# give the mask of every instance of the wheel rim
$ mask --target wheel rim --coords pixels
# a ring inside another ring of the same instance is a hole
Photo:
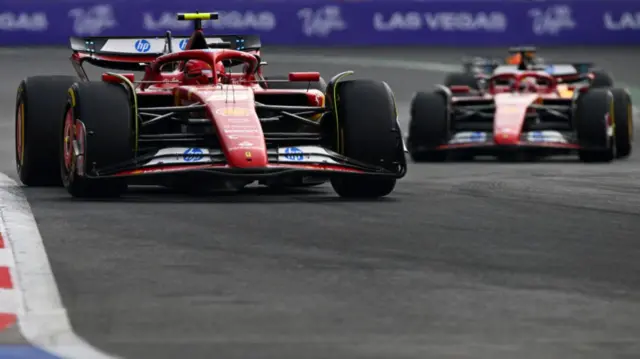
[[[75,138],[74,123],[72,109],[68,109],[65,117],[65,121],[63,133],[63,142],[62,146],[63,152],[63,163],[65,172],[69,175],[73,172],[74,157],[73,144],[74,136]]]
[[[18,107],[16,115],[16,131],[15,135],[16,149],[16,162],[19,171],[22,167],[24,162],[24,113],[25,111],[24,102],[21,101]]]

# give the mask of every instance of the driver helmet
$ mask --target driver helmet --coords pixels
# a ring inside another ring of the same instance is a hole
[[[537,84],[537,80],[534,78],[528,77],[530,78],[525,78],[521,80],[519,90],[523,92],[536,92],[538,88]]]
[[[225,67],[221,61],[215,64],[215,69],[212,69],[210,65],[207,62],[199,60],[189,60],[185,65],[185,73],[186,75],[185,82],[189,84],[208,84],[213,82],[213,77],[223,75],[225,74]]]

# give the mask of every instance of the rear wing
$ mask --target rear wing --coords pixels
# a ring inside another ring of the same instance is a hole
[[[84,38],[70,37],[70,49],[83,60],[100,67],[128,71],[142,71],[146,65],[162,55],[172,52],[184,50],[189,42],[190,36],[180,36],[174,37],[168,34],[168,36],[160,37],[88,37]],[[255,51],[261,49],[261,41],[259,35],[215,35],[204,37],[208,48],[229,48],[242,51]]]

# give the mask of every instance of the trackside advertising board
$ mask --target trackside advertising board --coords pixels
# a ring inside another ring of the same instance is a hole
[[[503,46],[518,44],[550,46],[555,45],[640,45],[640,1],[626,0],[540,1],[457,0],[443,1],[376,0],[362,1],[320,1],[308,0],[274,1],[225,1],[195,0],[184,1],[168,0],[106,1],[92,0],[0,0],[0,46],[43,45],[66,45],[70,36],[162,36],[167,29],[178,35],[188,35],[192,27],[191,22],[180,22],[175,19],[175,13],[199,10],[220,12],[220,21],[205,21],[204,26],[207,34],[259,34],[264,44],[327,46],[391,45]]]

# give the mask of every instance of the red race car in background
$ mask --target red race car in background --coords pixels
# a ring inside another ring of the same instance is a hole
[[[615,88],[593,88],[589,86],[591,78],[587,73],[577,80],[575,74],[571,74],[572,84],[565,83],[562,77],[542,71],[519,70],[513,68],[501,70],[486,78],[484,87],[476,89],[466,86],[437,86],[434,92],[417,92],[411,103],[411,115],[407,145],[413,161],[443,161],[453,158],[471,159],[480,155],[496,156],[501,159],[533,159],[558,154],[576,153],[583,162],[606,162],[630,156],[633,130],[631,97],[626,90]]]
[[[196,29],[190,38],[175,38],[168,32],[165,38],[71,38],[72,62],[80,78],[69,76],[34,76],[23,80],[18,89],[16,108],[16,157],[19,176],[24,185],[63,184],[71,195],[78,197],[119,196],[129,184],[160,185],[188,189],[202,187],[239,189],[256,181],[269,186],[308,186],[330,181],[337,193],[344,197],[382,197],[392,192],[398,179],[406,174],[405,148],[398,123],[393,93],[385,82],[370,80],[344,80],[352,71],[340,73],[325,85],[317,72],[291,73],[278,80],[262,77],[259,38],[255,36],[230,35],[207,37],[202,32],[202,20],[218,19],[216,13],[178,14],[178,20],[194,20]],[[104,72],[100,81],[90,81],[82,66],[84,62],[106,68],[145,72],[140,81],[131,73]]]

